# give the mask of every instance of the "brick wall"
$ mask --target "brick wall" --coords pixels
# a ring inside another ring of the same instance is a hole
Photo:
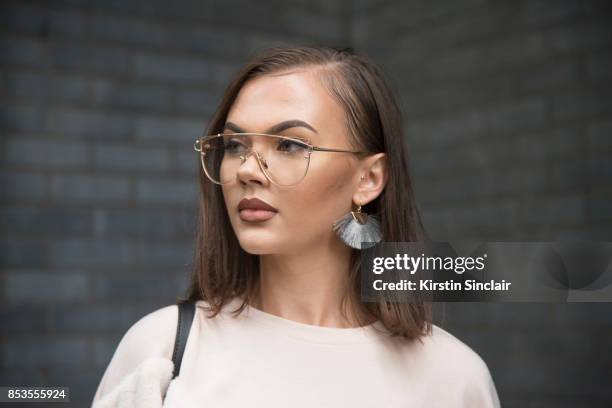
[[[479,0],[425,2],[392,0],[366,4],[352,11],[352,41],[386,68],[396,87],[405,111],[410,166],[415,175],[416,195],[431,237],[438,240],[527,241],[612,241],[612,3],[604,1],[554,1],[542,0],[491,2]],[[612,400],[610,345],[612,341],[612,304],[521,304],[437,303],[437,322],[478,351],[490,367],[504,407],[542,407],[609,406]]]
[[[75,407],[88,405],[102,373],[122,334],[135,320],[154,309],[174,302],[186,285],[195,231],[197,158],[191,144],[200,135],[231,74],[257,49],[284,41],[315,41],[335,45],[351,45],[373,57],[388,73],[404,107],[411,168],[415,176],[417,198],[431,235],[440,239],[527,240],[583,239],[610,240],[612,228],[610,76],[610,8],[606,2],[481,2],[322,1],[226,2],[201,1],[163,2],[57,0],[53,1],[5,1],[0,5],[1,127],[0,169],[1,355],[0,384],[70,385]],[[592,406],[612,397],[600,374],[612,366],[606,346],[612,341],[612,309],[606,305],[445,304],[436,319],[477,350],[488,363],[505,406]]]
[[[345,41],[349,15],[340,2],[279,2],[265,6],[246,1],[220,2],[194,0],[177,3],[161,1],[7,1],[0,4],[0,52],[2,104],[0,118],[3,132],[0,165],[0,257],[2,265],[1,347],[2,385],[70,385],[74,406],[87,406],[119,340],[127,328],[147,312],[174,302],[186,286],[186,277],[191,265],[196,218],[197,156],[192,147],[196,137],[200,136],[231,74],[257,49],[281,41],[306,40],[315,26],[314,39],[324,42]]]

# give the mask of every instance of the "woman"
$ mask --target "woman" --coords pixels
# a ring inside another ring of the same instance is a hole
[[[199,152],[201,196],[199,232],[195,266],[187,299],[197,302],[196,315],[187,342],[180,373],[167,388],[165,406],[255,407],[319,406],[384,407],[499,407],[499,400],[487,366],[477,354],[452,335],[431,323],[431,306],[422,303],[360,302],[359,276],[360,243],[379,232],[386,242],[414,241],[425,238],[412,191],[404,147],[401,114],[394,97],[377,65],[351,51],[315,46],[274,47],[256,57],[240,71],[229,86],[205,133],[210,137],[197,139],[195,147]],[[170,359],[177,322],[176,304],[152,312],[133,325],[123,337],[99,385],[94,402],[120,387],[143,364],[156,358]],[[370,215],[363,229],[351,229],[338,222],[352,212]]]

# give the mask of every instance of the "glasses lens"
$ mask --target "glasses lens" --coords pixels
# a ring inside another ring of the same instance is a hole
[[[201,144],[201,161],[206,174],[214,182],[220,184],[227,184],[237,179],[237,173],[241,166],[255,154],[254,150],[260,153],[262,160],[261,169],[271,181],[282,186],[289,186],[299,183],[304,177],[308,169],[310,153],[309,145],[293,138],[272,135],[250,134],[225,134],[207,139]],[[255,156],[253,160],[257,160]]]

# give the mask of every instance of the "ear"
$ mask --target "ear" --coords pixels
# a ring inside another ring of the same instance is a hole
[[[367,157],[358,168],[356,175],[358,182],[358,187],[353,196],[353,200],[355,204],[363,206],[377,198],[381,194],[385,187],[388,180],[388,167],[387,158],[385,153],[377,153],[377,154]]]

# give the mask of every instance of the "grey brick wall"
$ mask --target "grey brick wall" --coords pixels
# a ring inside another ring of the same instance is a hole
[[[315,40],[325,43],[345,44],[348,40],[349,12],[341,1],[297,1],[260,3],[247,1],[185,1],[178,3],[159,1],[4,1],[0,6],[0,91],[3,103],[0,109],[1,142],[0,153],[0,234],[1,292],[0,385],[70,385],[74,407],[87,406],[123,332],[141,316],[173,302],[184,290],[191,265],[196,222],[198,157],[192,148],[195,138],[200,136],[230,76],[257,49],[280,42]]]
[[[411,169],[415,176],[417,200],[432,238],[442,241],[464,239],[499,241],[612,240],[612,3],[604,1],[552,1],[544,0],[489,2],[482,0],[424,2],[393,0],[367,3],[352,10],[352,41],[382,64],[394,82],[404,108]],[[609,406],[612,402],[610,345],[612,341],[612,304],[491,304],[448,303],[436,305],[437,322],[478,351],[490,367],[504,407],[546,407]]]
[[[524,240],[610,240],[612,233],[612,116],[610,99],[611,9],[607,1],[543,1],[489,2],[478,0],[425,2],[392,0],[251,2],[247,0],[162,2],[59,0],[53,1],[4,1],[0,6],[0,129],[0,240],[1,292],[0,385],[70,385],[74,406],[88,406],[101,375],[122,334],[135,320],[156,308],[172,303],[185,287],[195,232],[197,160],[191,142],[202,132],[231,74],[257,49],[281,42],[317,41],[324,44],[349,45],[371,56],[384,67],[402,102],[417,198],[431,236],[441,239]],[[607,304],[450,304],[438,305],[437,321],[479,352],[490,367],[504,406],[603,406],[612,399],[609,383],[612,310]]]

